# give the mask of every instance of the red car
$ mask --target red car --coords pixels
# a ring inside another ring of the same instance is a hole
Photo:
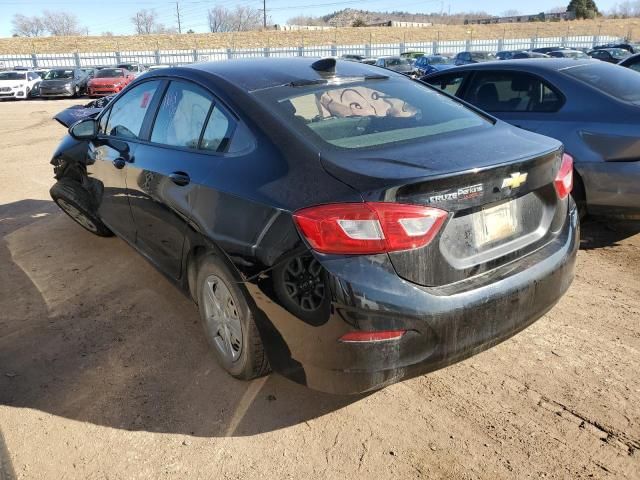
[[[90,97],[109,95],[118,93],[123,89],[135,78],[133,74],[124,68],[106,68],[98,71],[93,79],[88,82],[87,92]]]

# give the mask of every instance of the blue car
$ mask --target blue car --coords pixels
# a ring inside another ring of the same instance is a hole
[[[583,214],[590,213],[594,215],[620,219],[640,219],[640,100],[640,75],[633,70],[604,62],[563,58],[549,58],[472,64],[423,77],[423,81],[460,98],[513,125],[560,140],[573,158],[576,172],[574,194]]]
[[[446,70],[456,66],[451,63],[451,58],[443,55],[432,55],[428,56],[424,56],[420,57],[415,60],[414,66],[420,75],[426,75]]]

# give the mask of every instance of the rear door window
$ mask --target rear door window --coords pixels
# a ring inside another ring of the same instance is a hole
[[[588,63],[565,68],[560,72],[585,83],[594,88],[619,100],[635,104],[640,104],[640,76],[637,72],[627,68],[621,68],[606,63],[594,62]]]
[[[202,131],[213,102],[212,96],[205,90],[195,85],[184,82],[173,81],[167,90],[160,105],[154,124],[150,141],[171,146],[197,149]]]
[[[160,81],[149,81],[136,86],[117,99],[110,111],[104,132],[108,135],[128,139],[138,139],[140,135],[143,123],[154,95],[160,85]]]
[[[466,100],[480,108],[489,112],[555,112],[562,106],[563,100],[559,93],[543,80],[528,73],[503,71],[480,71],[475,74],[465,94]]]

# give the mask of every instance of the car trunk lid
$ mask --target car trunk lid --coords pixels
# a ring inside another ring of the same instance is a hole
[[[322,160],[328,172],[360,191],[365,201],[384,201],[437,207],[448,212],[448,219],[435,239],[423,248],[390,253],[390,258],[398,274],[405,279],[424,286],[439,286],[456,282],[487,271],[522,257],[552,240],[559,231],[566,215],[567,201],[559,201],[553,183],[562,159],[561,145],[556,141],[499,123],[492,129],[456,137],[455,141],[443,138],[418,145],[414,144],[378,151],[375,156],[361,151]]]

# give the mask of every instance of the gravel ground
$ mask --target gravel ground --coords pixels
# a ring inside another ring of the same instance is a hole
[[[360,397],[337,397],[314,392],[274,374],[245,384],[224,374],[209,354],[192,303],[122,240],[93,237],[59,212],[47,194],[53,178],[48,160],[64,129],[50,118],[73,101],[0,102],[0,397],[0,478],[38,479],[355,478],[640,478],[640,227],[584,223],[576,278],[570,290],[553,310],[528,329],[503,344],[452,367]]]

